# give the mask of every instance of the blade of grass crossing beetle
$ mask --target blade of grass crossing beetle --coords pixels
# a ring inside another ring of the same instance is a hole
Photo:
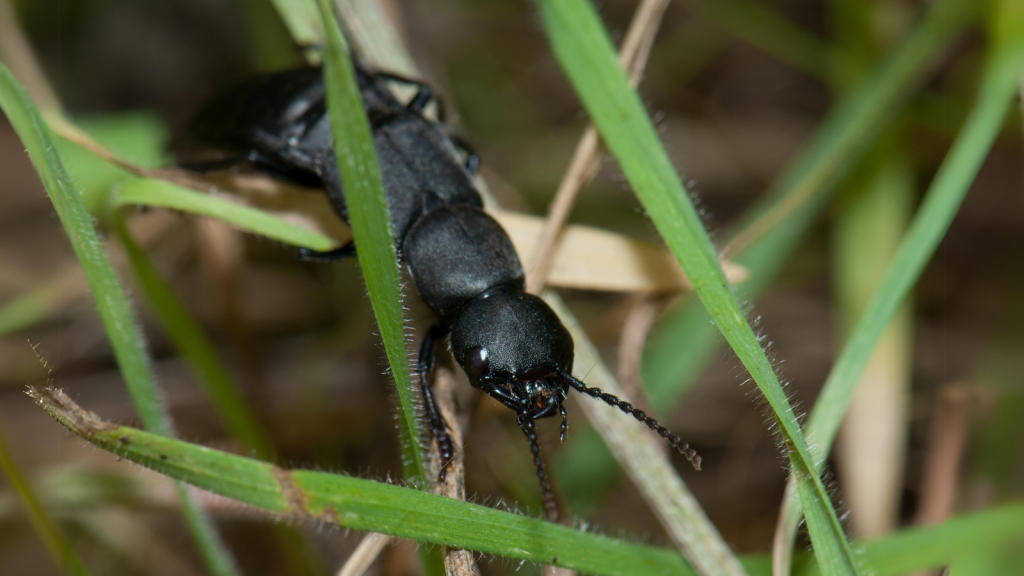
[[[369,125],[358,91],[353,66],[340,30],[328,0],[319,0],[325,28],[324,78],[335,146],[335,152],[344,186],[354,240],[358,248],[357,253],[398,391],[401,409],[401,429],[407,480],[426,484],[427,480],[416,407],[405,345],[405,337],[397,254],[385,194]]]
[[[629,86],[627,78],[615,60],[613,48],[592,6],[584,0],[543,0],[539,3],[543,20],[557,56],[589,113],[652,220],[688,275],[698,295],[722,333],[764,394],[775,414],[794,469],[799,479],[797,486],[808,511],[807,518],[816,556],[828,574],[858,574],[857,566],[825,487],[820,479],[796,418],[767,357],[731,291],[703,225],[664,150],[638,96]]]
[[[86,275],[120,370],[143,424],[152,432],[170,436],[173,432],[171,422],[162,404],[151,370],[142,335],[132,314],[129,303],[108,259],[79,193],[64,168],[53,144],[48,128],[25,90],[4,65],[0,64],[0,106],[25,146],[51,200]],[[210,571],[220,576],[238,574],[234,561],[220,540],[210,521],[186,492],[183,485],[178,486],[187,523]]]
[[[998,133],[1004,118],[1018,90],[1018,84],[1024,63],[1024,50],[1019,43],[994,50],[984,70],[979,95],[966,124],[958,136],[933,182],[926,197],[878,289],[858,322],[830,373],[808,421],[808,437],[813,438],[816,458],[820,459],[827,455],[860,375],[879,338],[914,285],[948,229]],[[788,493],[777,539],[784,538],[787,546],[791,546],[802,508]]]

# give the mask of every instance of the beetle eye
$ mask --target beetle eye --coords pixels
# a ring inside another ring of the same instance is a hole
[[[464,367],[468,375],[472,380],[477,380],[486,375],[489,370],[489,363],[487,350],[480,347],[476,347],[468,351]]]

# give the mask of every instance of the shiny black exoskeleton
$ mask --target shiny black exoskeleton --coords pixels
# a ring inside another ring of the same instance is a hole
[[[570,387],[610,404],[644,422],[699,467],[699,458],[686,444],[641,411],[611,395],[589,387],[571,375],[573,360],[573,340],[552,310],[538,297],[526,293],[523,268],[508,236],[498,223],[484,212],[482,201],[470,178],[477,161],[472,153],[464,164],[456,158],[452,141],[438,124],[424,118],[423,111],[433,100],[428,86],[390,74],[371,73],[357,65],[357,81],[371,126],[399,254],[406,264],[420,296],[440,319],[423,340],[418,361],[418,374],[432,431],[436,439],[442,464],[439,480],[443,481],[454,450],[445,423],[435,403],[429,382],[439,343],[446,335],[453,355],[473,384],[516,412],[520,427],[529,440],[549,515],[557,515],[541,459],[533,420],[560,414],[562,439],[567,427],[564,403]],[[252,79],[207,105],[188,129],[186,146],[216,149],[221,156],[212,162],[187,165],[202,171],[244,164],[272,176],[303,185],[324,187],[337,213],[348,222],[347,208],[334,153],[320,70],[300,69]],[[413,85],[418,91],[408,104],[399,103],[389,88],[389,81]],[[303,253],[308,259],[329,260],[353,255],[355,247],[351,244],[329,253]]]

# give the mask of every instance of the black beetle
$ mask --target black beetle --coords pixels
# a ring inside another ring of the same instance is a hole
[[[510,239],[500,225],[483,211],[483,202],[471,179],[477,160],[471,152],[465,164],[456,158],[453,142],[440,125],[425,118],[422,111],[434,100],[427,85],[395,75],[371,72],[356,65],[357,81],[372,130],[400,258],[405,262],[421,299],[437,314],[439,321],[427,334],[420,348],[417,370],[431,427],[441,458],[439,481],[444,481],[453,450],[447,426],[436,405],[429,382],[439,343],[447,334],[451,352],[472,383],[517,413],[519,426],[529,440],[549,516],[558,517],[543,465],[533,420],[561,414],[561,439],[565,439],[567,419],[563,404],[570,388],[608,403],[644,422],[699,467],[700,457],[676,436],[627,402],[586,385],[572,376],[573,340],[551,308],[539,298],[525,292],[524,271]],[[253,78],[208,104],[194,119],[187,132],[187,146],[216,149],[222,156],[213,162],[185,165],[206,172],[244,163],[271,176],[309,186],[324,187],[337,214],[347,222],[347,208],[335,158],[320,69],[307,68]],[[303,252],[303,258],[326,261],[353,255],[355,247],[351,243],[330,253]],[[417,93],[406,105],[398,101],[387,86],[390,81],[416,86]]]

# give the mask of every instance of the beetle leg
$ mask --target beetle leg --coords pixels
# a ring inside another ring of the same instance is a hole
[[[326,263],[335,262],[355,256],[356,250],[354,242],[350,242],[340,247],[326,252],[317,251],[307,248],[299,248],[299,256],[302,261],[309,262]]]
[[[377,72],[373,75],[390,81],[418,88],[414,98],[405,106],[410,110],[418,114],[422,114],[425,108],[433,101],[437,107],[437,118],[439,122],[444,123],[447,118],[447,112],[445,107],[443,101],[435,96],[430,86],[423,82],[400,75],[388,72]]]
[[[449,133],[447,136],[452,143],[457,149],[466,154],[464,165],[465,170],[471,175],[475,175],[479,167],[480,161],[479,156],[468,142],[458,134]]]
[[[433,370],[437,355],[436,345],[443,335],[441,328],[435,325],[428,332],[424,338],[420,347],[417,365],[417,372],[419,383],[424,395],[428,419],[432,434],[437,444],[440,461],[439,482],[445,482],[448,469],[454,456],[454,448],[452,440],[448,432],[448,426],[437,405],[429,379],[430,374]]]

